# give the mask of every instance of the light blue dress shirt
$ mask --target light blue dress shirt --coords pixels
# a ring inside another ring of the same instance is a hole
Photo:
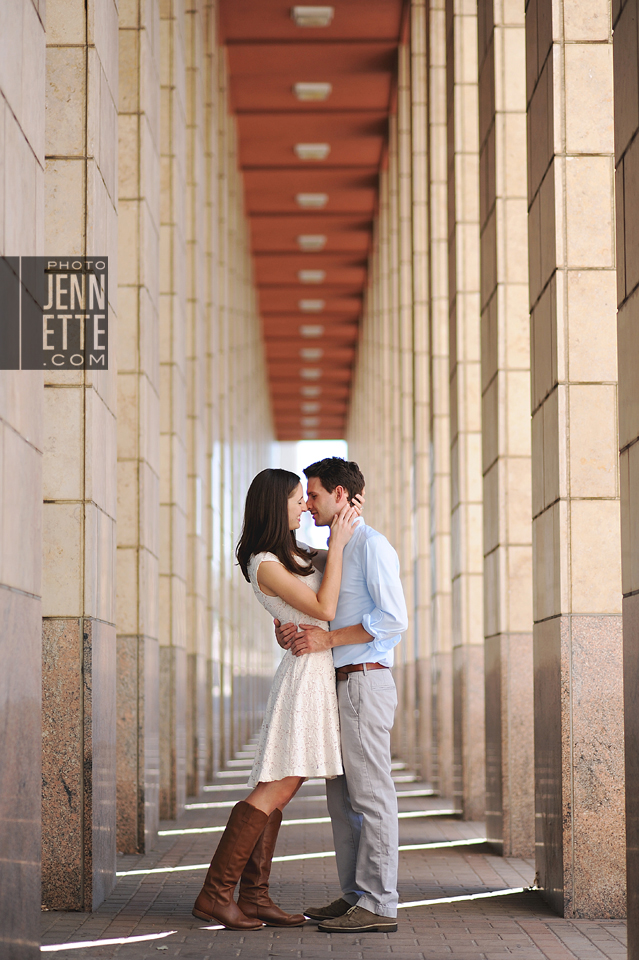
[[[365,630],[374,638],[368,643],[344,645],[332,648],[335,667],[368,662],[377,662],[389,667],[393,665],[393,650],[408,627],[407,609],[400,579],[398,555],[387,539],[360,519],[356,523],[356,530],[344,549],[341,585],[335,619],[329,624],[332,630],[361,623]]]

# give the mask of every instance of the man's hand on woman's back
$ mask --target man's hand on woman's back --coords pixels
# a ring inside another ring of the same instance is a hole
[[[276,639],[278,643],[283,649],[288,650],[298,635],[297,627],[291,622],[283,624],[276,618],[274,621]]]

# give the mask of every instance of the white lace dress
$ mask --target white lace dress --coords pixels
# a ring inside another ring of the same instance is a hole
[[[254,762],[248,785],[253,788],[258,782],[273,781],[289,776],[333,778],[342,774],[339,721],[332,653],[331,649],[295,657],[290,651],[286,651],[276,672],[269,695]],[[301,613],[280,598],[268,596],[261,591],[257,581],[257,572],[261,562],[280,562],[273,553],[260,553],[252,557],[247,568],[256,597],[271,615],[282,622],[307,623],[328,629],[327,623]],[[322,574],[315,570],[310,576],[298,578],[316,593],[319,588]]]

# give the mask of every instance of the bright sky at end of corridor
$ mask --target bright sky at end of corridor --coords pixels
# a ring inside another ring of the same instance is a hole
[[[278,443],[280,459],[279,465],[283,468],[299,474],[305,488],[306,484],[302,468],[327,457],[336,456],[344,458],[348,458],[348,450],[346,440],[306,440],[293,443]],[[298,539],[315,548],[325,548],[328,535],[328,528],[324,527],[316,528],[309,512],[302,515],[300,528],[298,532]]]

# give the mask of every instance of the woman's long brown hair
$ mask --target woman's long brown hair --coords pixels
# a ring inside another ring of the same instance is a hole
[[[263,552],[272,552],[291,573],[304,576],[310,575],[313,571],[311,559],[316,552],[309,553],[298,546],[294,532],[289,529],[288,514],[288,500],[300,482],[299,476],[283,469],[265,469],[255,476],[247,492],[242,532],[236,550],[236,557],[246,580],[250,581],[248,567],[251,556]]]

